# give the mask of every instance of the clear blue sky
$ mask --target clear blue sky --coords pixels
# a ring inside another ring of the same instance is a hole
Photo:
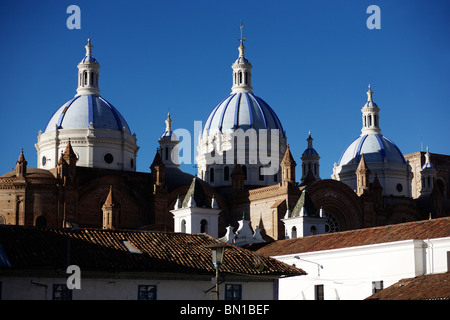
[[[213,107],[231,92],[232,80],[231,65],[237,57],[240,19],[244,24],[246,55],[253,66],[252,81],[254,93],[264,99],[275,110],[283,125],[300,174],[300,157],[305,148],[309,129],[312,133],[315,147],[321,157],[321,178],[330,178],[334,161],[338,161],[343,151],[361,132],[361,108],[366,100],[367,85],[371,83],[375,101],[380,108],[380,124],[383,134],[395,142],[404,154],[420,151],[422,138],[424,150],[428,144],[432,153],[450,154],[450,0],[416,1],[411,0],[281,1],[245,0],[97,1],[18,0],[0,2],[0,59],[1,71],[0,84],[1,138],[0,175],[11,170],[23,147],[29,167],[37,167],[36,141],[39,130],[44,130],[52,114],[77,92],[77,64],[84,57],[86,38],[92,38],[93,54],[100,64],[100,94],[119,110],[137,136],[139,148],[137,164],[138,171],[148,172],[158,144],[157,140],[164,130],[167,111],[171,112],[174,128],[194,129],[194,121],[205,121]],[[69,30],[66,26],[67,6],[77,4],[81,10],[81,30]],[[366,25],[368,5],[377,4],[381,10],[381,29],[369,30]],[[186,172],[195,173],[192,164],[183,167]]]

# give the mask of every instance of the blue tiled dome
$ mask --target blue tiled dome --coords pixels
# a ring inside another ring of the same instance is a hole
[[[339,161],[339,165],[343,165],[355,163],[359,163],[361,154],[364,154],[364,158],[366,162],[383,162],[385,161],[393,163],[406,163],[402,153],[396,145],[391,140],[380,134],[366,134],[359,137],[353,142],[350,145],[344,152]]]
[[[48,123],[45,132],[52,130],[56,124],[59,129],[78,129],[89,128],[89,124],[92,123],[93,128],[121,131],[125,129],[127,133],[131,134],[130,128],[125,120],[116,108],[100,96],[94,95],[77,95],[59,108],[53,115]]]
[[[250,92],[243,92],[241,93],[232,93],[218,104],[213,110],[207,119],[204,129],[203,134],[214,135],[217,131],[224,132],[230,132],[239,128],[245,131],[250,128],[257,130],[264,129],[280,129],[280,136],[286,137],[281,123],[277,116],[270,106],[263,100]]]

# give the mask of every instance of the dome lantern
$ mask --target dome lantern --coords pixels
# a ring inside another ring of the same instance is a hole
[[[245,56],[244,51],[246,50],[242,42],[246,40],[243,36],[243,26],[241,20],[240,30],[241,28],[241,38],[239,38],[240,44],[238,48],[239,52],[239,57],[232,66],[233,72],[233,80],[232,93],[252,92],[251,79],[251,70],[252,66]]]
[[[86,51],[86,55],[78,65],[78,83],[77,94],[82,95],[88,95],[92,94],[95,95],[99,95],[100,90],[98,85],[99,75],[99,69],[100,67],[97,61],[92,55],[92,49],[93,47],[90,42],[92,40],[88,38],[88,42],[85,47]]]

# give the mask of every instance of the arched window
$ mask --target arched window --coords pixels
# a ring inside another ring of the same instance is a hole
[[[225,166],[224,171],[224,181],[229,181],[229,167],[227,166]]]
[[[374,125],[377,126],[378,126],[377,116],[375,114],[374,116]]]
[[[214,168],[210,168],[210,182],[214,182]]]
[[[242,169],[244,173],[244,180],[247,180],[247,168],[244,164],[242,167]]]
[[[279,174],[275,173],[273,179],[274,177],[274,182],[278,182],[278,175]]]
[[[168,160],[169,156],[169,150],[167,146],[165,149],[165,160]]]
[[[84,82],[83,86],[86,86],[87,84],[87,73],[85,70],[83,73]]]
[[[207,220],[203,219],[202,219],[200,223],[200,233],[207,233],[208,231],[208,227],[207,229],[208,225]]]
[[[291,238],[294,239],[292,238],[297,238],[297,229],[294,225],[294,227],[292,227],[291,232]]]
[[[6,224],[6,219],[2,216],[0,216],[0,225],[2,225]]]
[[[93,86],[93,72],[90,72],[89,83],[90,86]]]
[[[316,235],[317,234],[317,230],[316,226],[311,226],[310,231],[310,235]]]
[[[264,174],[263,176],[262,171],[263,167],[261,165],[259,168],[259,179],[260,181],[264,181]]]
[[[239,72],[239,84],[242,84],[242,72]]]
[[[180,227],[182,233],[186,233],[186,221],[183,219],[181,222],[181,227],[180,225],[181,229]]]
[[[35,222],[37,227],[46,227],[47,225],[47,221],[45,217],[44,216],[40,216],[36,218],[36,222]]]
[[[372,117],[370,114],[368,117],[368,123],[369,121],[368,126],[371,127],[372,125]]]

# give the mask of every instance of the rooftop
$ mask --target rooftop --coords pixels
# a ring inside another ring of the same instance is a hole
[[[214,274],[215,270],[212,263],[211,250],[207,245],[216,244],[220,241],[206,234],[198,234],[194,235],[179,233],[121,230],[81,229],[74,230],[57,228],[43,228],[22,226],[2,225],[0,229],[0,270],[6,268],[19,269],[53,269],[66,268],[68,260],[68,242],[70,238],[70,264],[78,265],[82,270],[97,271],[113,271],[144,272]],[[288,265],[271,258],[260,256],[248,250],[242,249],[232,245],[227,245],[223,262],[220,269],[222,273],[268,277],[293,276],[307,274],[302,270]]]
[[[450,236],[450,217],[418,221],[391,225],[332,233],[311,236],[277,241],[269,244],[256,251],[259,254],[269,257],[301,253],[344,248],[390,242],[413,239],[422,239],[446,237]]]
[[[434,274],[430,274],[422,275],[412,278],[403,279],[396,283],[366,298],[366,300],[450,300],[450,272],[444,272],[446,273]]]

